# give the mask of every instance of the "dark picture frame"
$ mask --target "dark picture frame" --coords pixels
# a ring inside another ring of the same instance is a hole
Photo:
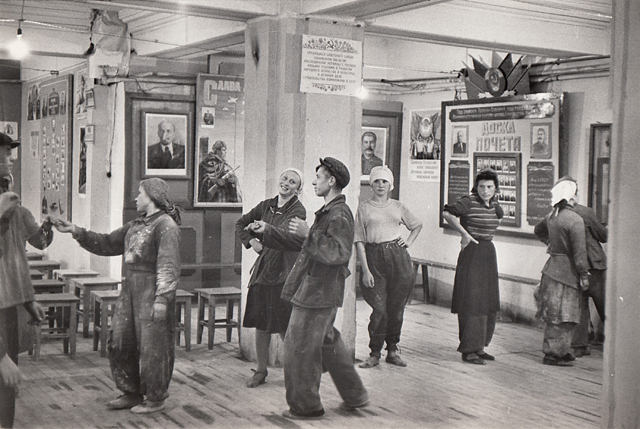
[[[465,158],[468,157],[469,151],[469,126],[455,126],[452,128],[451,143],[451,157],[461,157]],[[462,143],[464,143],[463,147],[459,146],[457,137],[461,132],[464,136]]]
[[[542,159],[546,160],[551,159],[553,148],[552,150],[553,139],[551,122],[546,122],[544,123],[532,123],[531,126],[531,150],[530,148],[531,159]],[[538,143],[540,130],[544,132],[544,137],[545,141],[542,143]]]
[[[599,123],[590,125],[590,131],[589,174],[589,194],[588,203],[589,207],[593,208],[600,222],[606,225],[608,221],[609,191],[610,177],[610,157],[611,135],[611,123]]]
[[[189,178],[188,172],[192,157],[192,138],[189,125],[192,120],[191,113],[178,113],[147,110],[141,110],[141,166],[142,178],[154,177],[173,178]],[[173,151],[170,157],[163,154],[160,133],[170,133],[168,138],[172,139]],[[166,131],[172,129],[173,131]]]
[[[378,160],[382,162],[381,165],[386,165],[388,138],[389,131],[388,127],[378,127],[362,126],[359,143],[361,150],[361,184],[369,184],[369,177],[370,169],[377,165],[370,166],[369,171],[365,171],[365,163],[363,147],[363,140],[372,134],[375,135],[375,144],[374,157]]]

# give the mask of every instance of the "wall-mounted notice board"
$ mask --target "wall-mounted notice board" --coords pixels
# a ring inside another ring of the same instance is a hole
[[[442,149],[440,206],[450,203],[471,191],[475,175],[484,168],[493,168],[498,175],[500,188],[497,201],[502,205],[505,214],[498,232],[502,234],[520,236],[531,236],[535,225],[550,211],[551,189],[559,177],[563,145],[561,129],[561,111],[563,98],[562,94],[536,94],[525,96],[442,102]],[[447,227],[441,216],[440,227]]]

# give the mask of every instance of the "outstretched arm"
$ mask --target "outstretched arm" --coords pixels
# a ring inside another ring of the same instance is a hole
[[[128,223],[122,227],[115,230],[108,234],[96,233],[77,226],[64,220],[59,220],[55,228],[60,232],[65,233],[72,233],[74,239],[86,250],[92,253],[103,256],[111,256],[122,255],[124,252],[124,242],[125,236],[129,228],[130,224]]]

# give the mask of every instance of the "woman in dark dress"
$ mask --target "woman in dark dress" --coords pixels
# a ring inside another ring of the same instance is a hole
[[[256,328],[255,338],[257,362],[257,368],[252,378],[248,380],[247,387],[254,388],[266,382],[271,334],[277,333],[284,339],[292,308],[290,303],[280,298],[283,285],[297,258],[304,240],[290,233],[288,226],[290,221],[295,218],[306,220],[306,210],[297,197],[303,186],[302,173],[296,169],[288,168],[280,175],[278,195],[274,198],[263,201],[237,221],[236,230],[245,247],[252,248],[259,255],[253,267],[252,275],[250,279],[243,326]]]
[[[496,172],[491,169],[485,169],[477,174],[471,194],[460,198],[455,204],[445,205],[443,217],[453,228],[461,234],[461,251],[458,258],[454,283],[451,312],[458,314],[460,344],[458,350],[462,355],[462,361],[484,366],[486,360],[496,359],[484,351],[484,347],[489,345],[495,328],[496,314],[500,307],[498,279],[497,258],[492,239],[503,215],[503,211],[497,200],[496,194],[499,189],[499,181]]]
[[[170,202],[168,184],[161,179],[151,178],[141,181],[136,202],[137,209],[144,215],[107,234],[100,234],[80,228],[69,222],[61,220],[55,225],[59,232],[73,233],[73,238],[85,249],[92,253],[104,256],[124,255],[125,277],[115,308],[108,341],[109,360],[116,387],[124,394],[106,405],[111,409],[127,409],[140,414],[155,412],[164,409],[174,365],[175,295],[180,274],[179,236],[180,210]]]

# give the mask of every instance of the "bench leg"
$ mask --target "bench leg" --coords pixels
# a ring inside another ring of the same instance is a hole
[[[176,327],[179,328],[181,323],[182,317],[182,304],[180,303],[176,303]],[[180,345],[180,330],[176,329],[175,345],[178,346]]]
[[[191,304],[190,299],[185,303],[184,326],[185,348],[186,351],[190,351],[191,347]]]
[[[40,357],[41,337],[41,330],[42,330],[41,326],[37,325],[36,324],[35,331],[36,332],[34,355],[34,360],[38,361]]]
[[[240,344],[241,323],[241,313],[242,315],[241,308],[241,300],[237,300],[237,306],[238,310],[237,314],[238,314],[236,326],[238,335],[238,343]]]
[[[76,332],[77,328],[76,321],[77,320],[76,315],[77,310],[75,304],[70,305],[70,325],[69,329],[70,355],[71,359],[75,359],[76,355]]]
[[[204,319],[205,305],[203,297],[199,293],[198,300],[198,305],[197,328],[197,344],[201,344],[202,340]]]
[[[423,292],[423,296],[424,302],[430,304],[432,303],[430,295],[429,281],[428,266],[426,265],[422,265],[422,276]]]
[[[94,306],[94,323],[93,346],[93,351],[98,351],[98,345],[100,338],[97,331],[101,331],[103,328],[100,318],[102,311],[100,302],[96,300]]]
[[[234,301],[230,299],[227,301],[226,324],[226,336],[227,342],[231,342],[233,323]]]
[[[110,310],[107,304],[103,310],[102,308],[100,319],[100,327],[101,325],[100,334],[100,347],[101,347],[100,351],[101,357],[106,357],[106,346],[109,327],[108,323],[108,319]]]
[[[89,338],[90,308],[91,305],[90,300],[90,295],[88,295],[85,289],[83,300],[83,338]]]
[[[209,302],[208,326],[208,349],[211,350],[213,349],[213,345],[215,330],[215,311],[216,303],[214,297],[210,297]]]

